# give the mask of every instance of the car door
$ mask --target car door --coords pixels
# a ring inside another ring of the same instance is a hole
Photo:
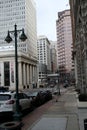
[[[30,107],[30,101],[27,96],[27,95],[23,93],[19,93],[19,103],[22,109],[23,110],[24,110]]]

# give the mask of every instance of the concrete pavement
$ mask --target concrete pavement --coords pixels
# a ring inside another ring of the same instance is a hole
[[[52,104],[47,111],[45,111],[41,117],[37,120],[27,129],[25,130],[80,130],[79,117],[80,117],[78,113],[78,109],[77,102],[76,92],[75,92],[73,87],[71,87],[67,89],[62,89],[63,94],[61,94],[61,96],[55,98],[55,99]],[[58,98],[58,100],[56,103],[56,98]],[[67,92],[64,92],[65,91]]]

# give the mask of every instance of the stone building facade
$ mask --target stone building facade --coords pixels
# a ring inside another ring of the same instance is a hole
[[[73,54],[75,65],[75,73],[76,83],[77,89],[78,87],[81,91],[81,93],[85,93],[87,90],[87,36],[86,38],[87,30],[87,2],[86,0],[82,1],[84,0],[72,0],[71,2],[70,0],[71,12],[72,20],[73,36],[74,41],[73,42],[74,49]]]
[[[30,58],[24,53],[20,51],[18,53],[18,82],[19,90],[20,90],[28,88],[32,89],[30,88],[34,87],[32,85],[33,81],[36,88],[37,84],[37,61],[34,59]],[[15,90],[15,60],[14,51],[10,50],[8,51],[4,50],[6,51],[0,51],[0,86],[4,86],[9,87],[9,90]]]

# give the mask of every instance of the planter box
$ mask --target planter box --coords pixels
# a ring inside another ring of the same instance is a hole
[[[85,109],[87,109],[87,101],[79,101],[77,98],[77,102],[78,108]]]

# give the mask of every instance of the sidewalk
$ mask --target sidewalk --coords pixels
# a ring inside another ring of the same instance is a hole
[[[26,129],[22,129],[25,130],[80,130],[79,121],[78,111],[77,102],[76,93],[73,88],[74,87],[69,87],[71,88],[68,88],[67,92],[63,92],[67,90],[66,89],[62,89],[61,93],[62,92],[65,94],[60,94],[62,95],[58,97],[58,101],[56,103],[56,99],[57,97],[54,99],[51,105],[48,110],[43,113],[43,114],[38,120],[34,121],[32,125]]]

